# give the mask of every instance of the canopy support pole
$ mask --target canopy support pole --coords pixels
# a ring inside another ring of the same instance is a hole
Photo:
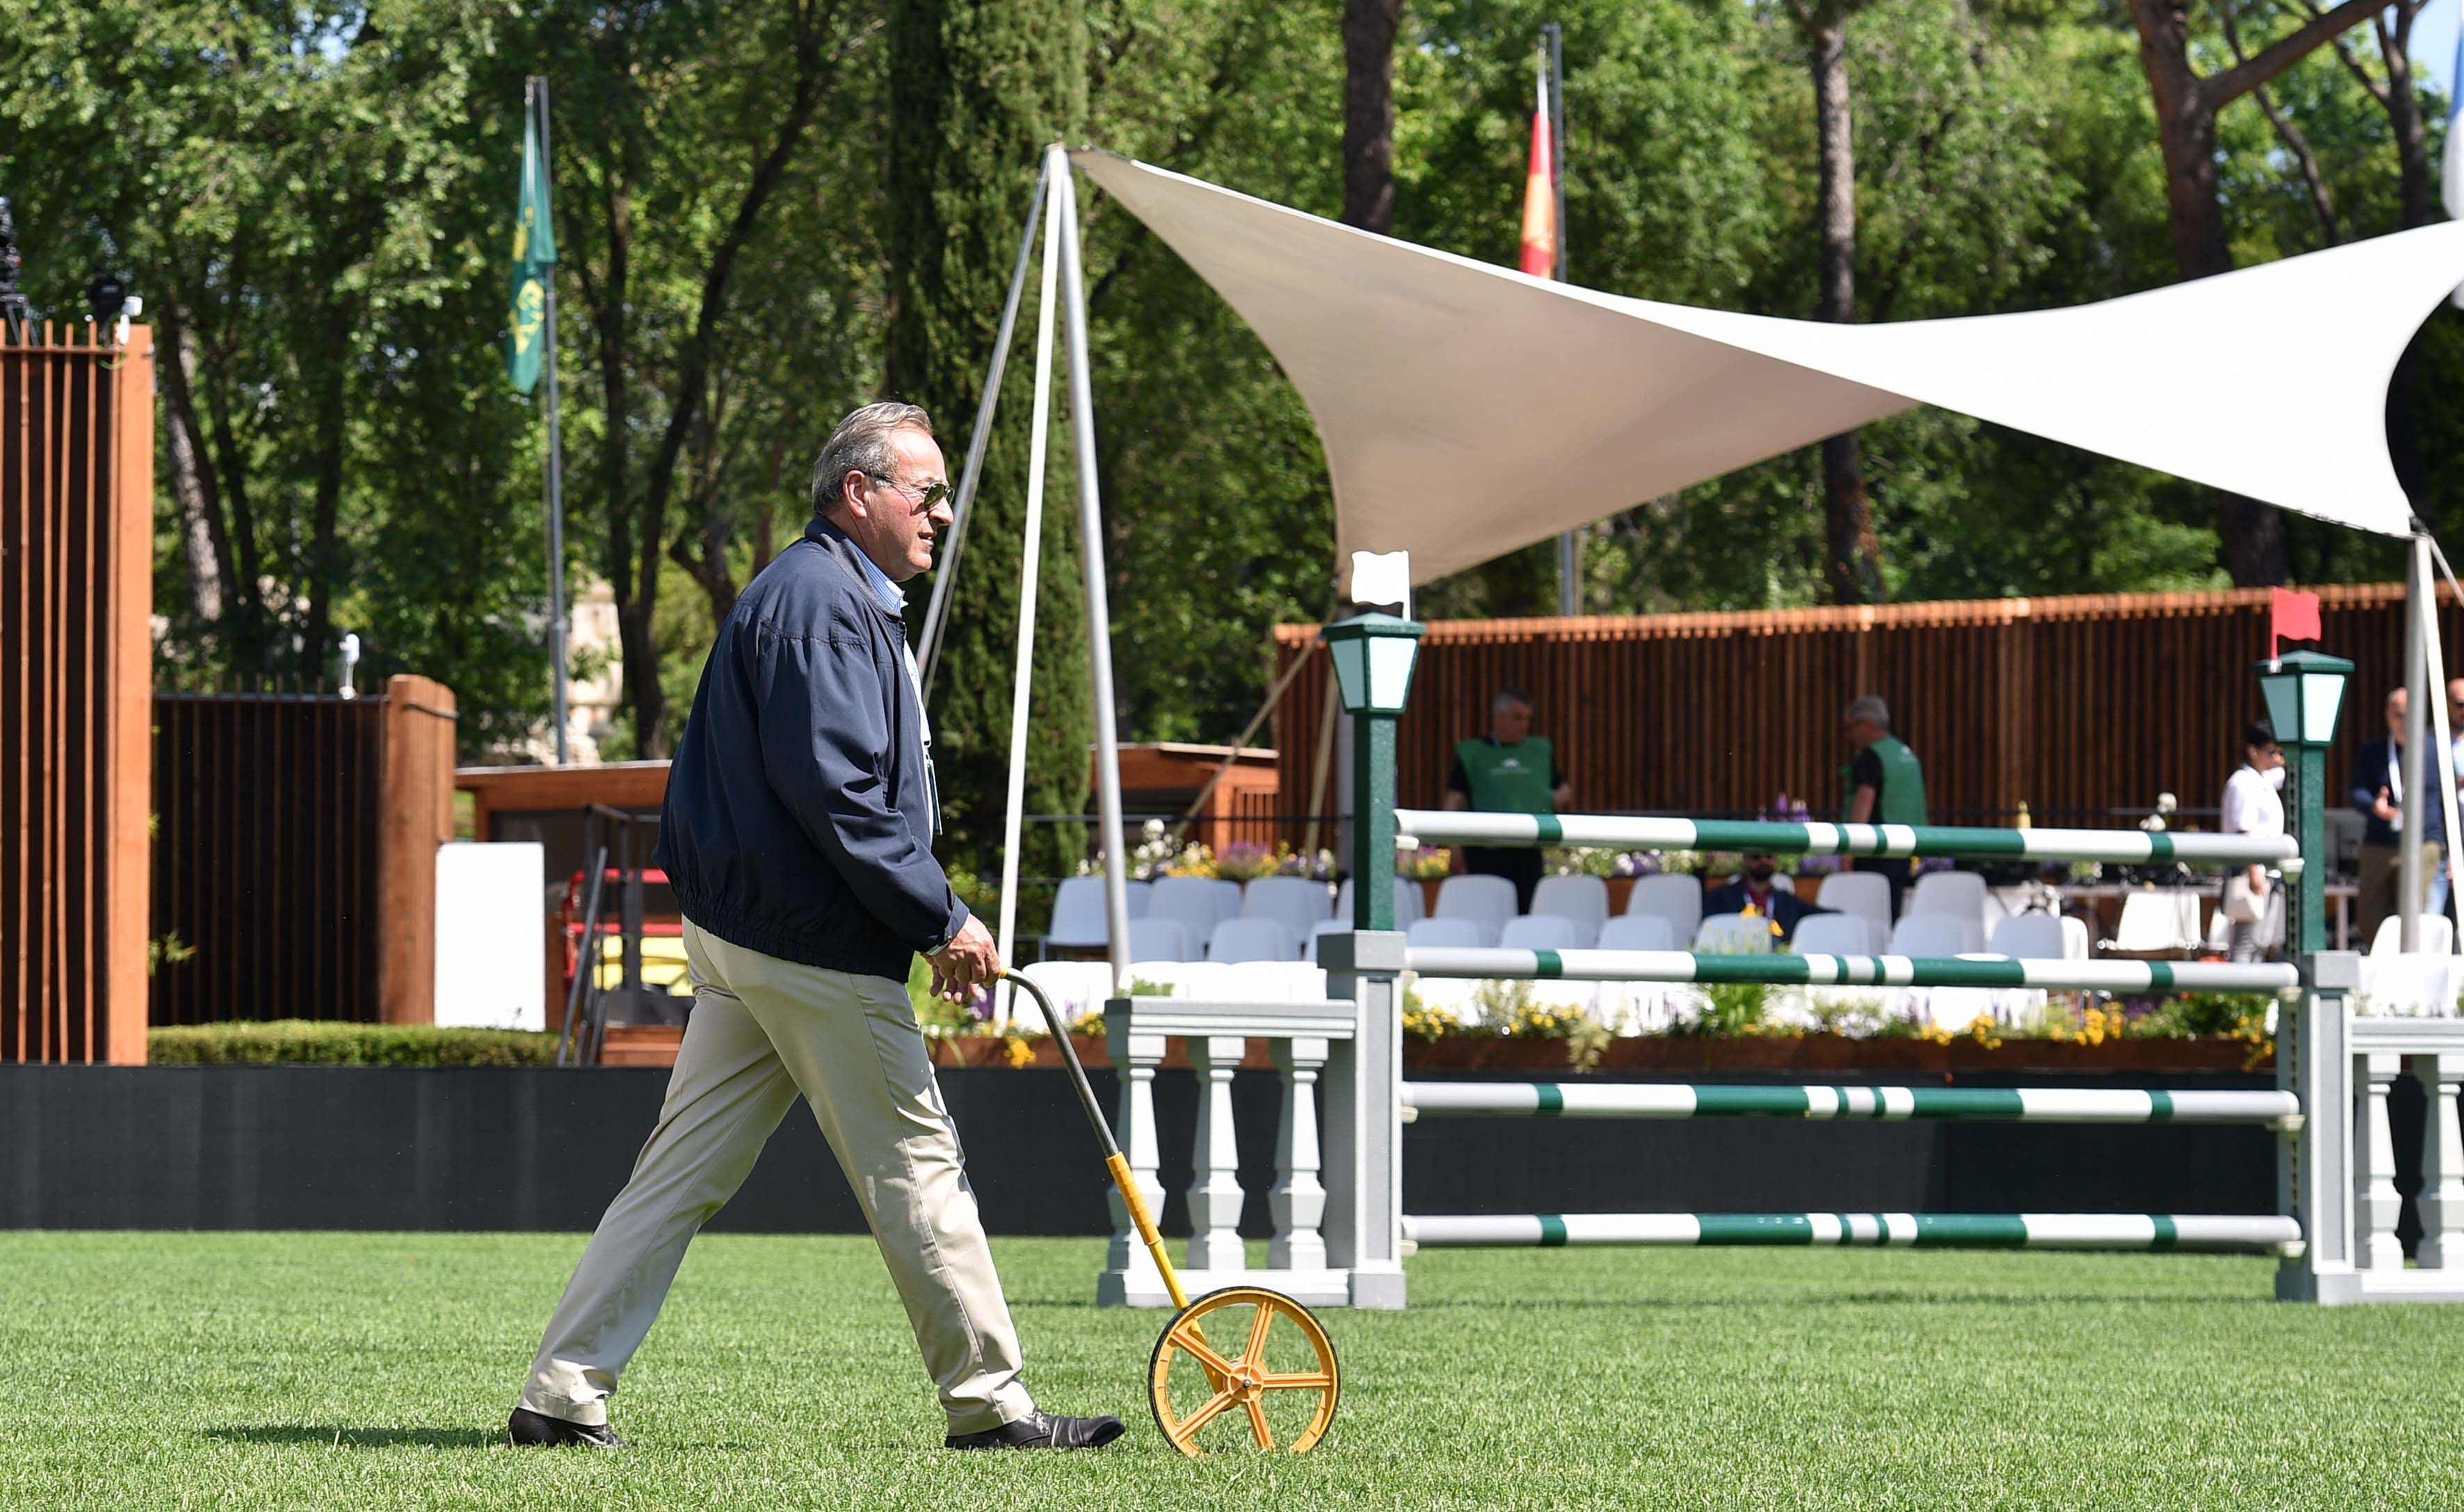
[[[2421,867],[2421,848],[2426,830],[2424,809],[2430,686],[2425,617],[2431,599],[2428,533],[2417,526],[2410,539],[2407,581],[2409,612],[2406,623],[2407,708],[2401,778],[2403,784],[2399,859],[2399,893],[2400,949],[2408,954],[2418,950],[2425,877]]]
[[[1059,204],[1061,274],[1069,365],[1070,415],[1081,528],[1081,553],[1096,756],[1096,774],[1105,872],[1108,945],[1115,994],[1127,985],[1129,962],[1126,857],[1104,547],[1104,532],[1099,494],[1084,282],[1072,168],[1065,148],[1056,143],[1047,150],[1047,177]]]
[[[2426,572],[2419,610],[2426,648],[2426,662],[2431,689],[2430,706],[2431,744],[2427,769],[2435,776],[2439,787],[2444,832],[2449,839],[2440,858],[2441,872],[2449,879],[2451,900],[2459,896],[2454,885],[2458,872],[2459,805],[2453,744],[2454,732],[2446,696],[2447,681],[2442,637],[2438,626],[2438,577]],[[2444,572],[2447,565],[2435,543],[2425,532],[2421,538],[2433,565]],[[2464,939],[2451,939],[2451,951],[2464,949]],[[2452,584],[2452,573],[2445,573]]]
[[[1020,575],[1018,622],[1000,901],[998,948],[1004,963],[1014,960],[1031,690],[1048,438],[1058,261],[1055,255],[1060,200],[1044,200],[1045,225],[1028,465]],[[1010,1021],[1015,991],[1005,981],[997,988],[993,1026],[1003,1029]]]
[[[1040,167],[997,335],[964,467],[953,505],[954,520],[935,576],[932,593],[918,636],[919,649],[920,698],[929,706],[959,557],[979,480],[1012,339],[1038,221],[1048,186],[1048,164]]]

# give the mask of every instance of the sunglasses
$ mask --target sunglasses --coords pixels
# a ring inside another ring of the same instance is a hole
[[[924,486],[918,495],[912,493],[913,486],[902,483],[886,475],[867,473],[873,480],[906,495],[916,496],[922,508],[928,512],[951,497],[952,490],[947,482],[937,482]]]

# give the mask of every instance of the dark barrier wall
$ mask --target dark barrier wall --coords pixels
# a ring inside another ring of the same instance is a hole
[[[0,1227],[184,1229],[588,1230],[620,1185],[660,1106],[664,1070],[417,1069],[251,1066],[120,1068],[0,1066]],[[2274,1207],[2273,1134],[2256,1129],[1837,1123],[1435,1120],[1405,1128],[1406,1211],[1434,1214],[1534,1211],[2057,1211],[2265,1213]],[[1089,1235],[1107,1231],[1102,1170],[1064,1077],[1060,1073],[956,1068],[940,1073],[989,1229],[1003,1234]],[[862,1218],[809,1114],[799,1105],[714,1229],[759,1232],[860,1232]],[[1278,1088],[1271,1072],[1241,1072],[1234,1083],[1247,1234],[1265,1236]],[[1187,1071],[1157,1075],[1167,1230],[1184,1233],[1196,1083]],[[2419,1093],[2400,1079],[2394,1101],[2401,1191],[2418,1189]],[[2131,1085],[2267,1086],[2255,1076],[2127,1080]],[[2079,1078],[1979,1078],[1962,1085],[2079,1085]],[[1109,1106],[1111,1075],[1094,1074]]]

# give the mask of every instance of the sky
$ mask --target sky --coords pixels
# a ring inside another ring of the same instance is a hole
[[[2460,5],[2454,0],[2432,0],[2415,18],[2409,51],[2420,78],[2436,81],[2441,91],[2452,98]]]

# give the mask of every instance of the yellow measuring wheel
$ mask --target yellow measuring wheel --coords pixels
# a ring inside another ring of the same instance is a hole
[[[1050,1000],[1034,982],[1015,973],[1003,973],[1004,978],[1036,1000],[1060,1048],[1079,1098],[1105,1153],[1107,1169],[1177,1309],[1155,1347],[1150,1365],[1150,1401],[1157,1426],[1172,1446],[1190,1457],[1245,1443],[1260,1451],[1306,1452],[1320,1443],[1334,1416],[1341,1380],[1332,1342],[1315,1317],[1295,1300],[1267,1288],[1237,1285],[1190,1300],[1109,1123],[1098,1107],[1067,1031]]]

